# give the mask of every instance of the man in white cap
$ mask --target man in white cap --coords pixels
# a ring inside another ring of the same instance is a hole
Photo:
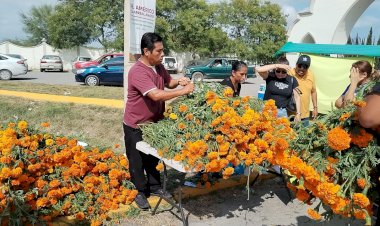
[[[290,70],[289,74],[293,76],[297,79],[299,85],[298,88],[302,91],[301,100],[301,120],[306,127],[309,123],[310,113],[309,111],[310,107],[310,99],[312,100],[313,106],[312,117],[313,119],[317,117],[318,113],[317,98],[317,94],[314,76],[312,72],[311,72],[309,68],[311,64],[311,58],[307,55],[302,55],[297,59],[296,67]]]

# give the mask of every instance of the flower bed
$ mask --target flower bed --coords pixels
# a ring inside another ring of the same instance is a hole
[[[134,199],[137,193],[129,179],[128,160],[122,155],[115,154],[112,150],[86,149],[78,145],[76,140],[39,132],[29,127],[26,121],[20,121],[16,123],[10,123],[5,127],[0,128],[0,222],[4,225],[40,225],[51,224],[58,216],[73,216],[80,221],[88,220],[93,225],[100,225],[106,220],[108,212],[119,208],[119,204],[130,204]],[[42,126],[46,127],[49,123],[43,123]]]

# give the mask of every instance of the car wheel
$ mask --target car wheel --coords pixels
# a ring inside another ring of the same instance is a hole
[[[196,82],[202,82],[204,77],[203,73],[199,72],[196,72],[192,74],[192,80]]]
[[[63,68],[62,68],[58,71],[63,72]]]
[[[12,73],[8,70],[1,70],[0,73],[0,80],[10,80],[12,76]]]
[[[40,69],[40,72],[44,72],[46,70],[44,69]]]
[[[98,86],[99,84],[99,78],[95,75],[90,75],[88,76],[87,76],[85,80],[85,84],[89,86]]]

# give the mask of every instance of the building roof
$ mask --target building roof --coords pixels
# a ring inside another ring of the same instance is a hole
[[[380,57],[380,45],[352,45],[330,44],[318,44],[304,43],[300,43],[286,42],[281,48],[281,49],[276,52],[276,56],[289,52],[309,53],[312,54],[338,54],[353,55],[357,55],[375,57]]]

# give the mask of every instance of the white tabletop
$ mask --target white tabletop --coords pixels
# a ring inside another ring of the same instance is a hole
[[[157,150],[152,147],[147,143],[143,141],[141,141],[136,144],[136,149],[148,155],[151,155],[156,157],[161,160],[168,166],[180,172],[184,173],[188,173],[193,172],[191,169],[187,170],[185,170],[184,166],[178,161],[173,161],[175,160],[163,158],[158,155]]]

